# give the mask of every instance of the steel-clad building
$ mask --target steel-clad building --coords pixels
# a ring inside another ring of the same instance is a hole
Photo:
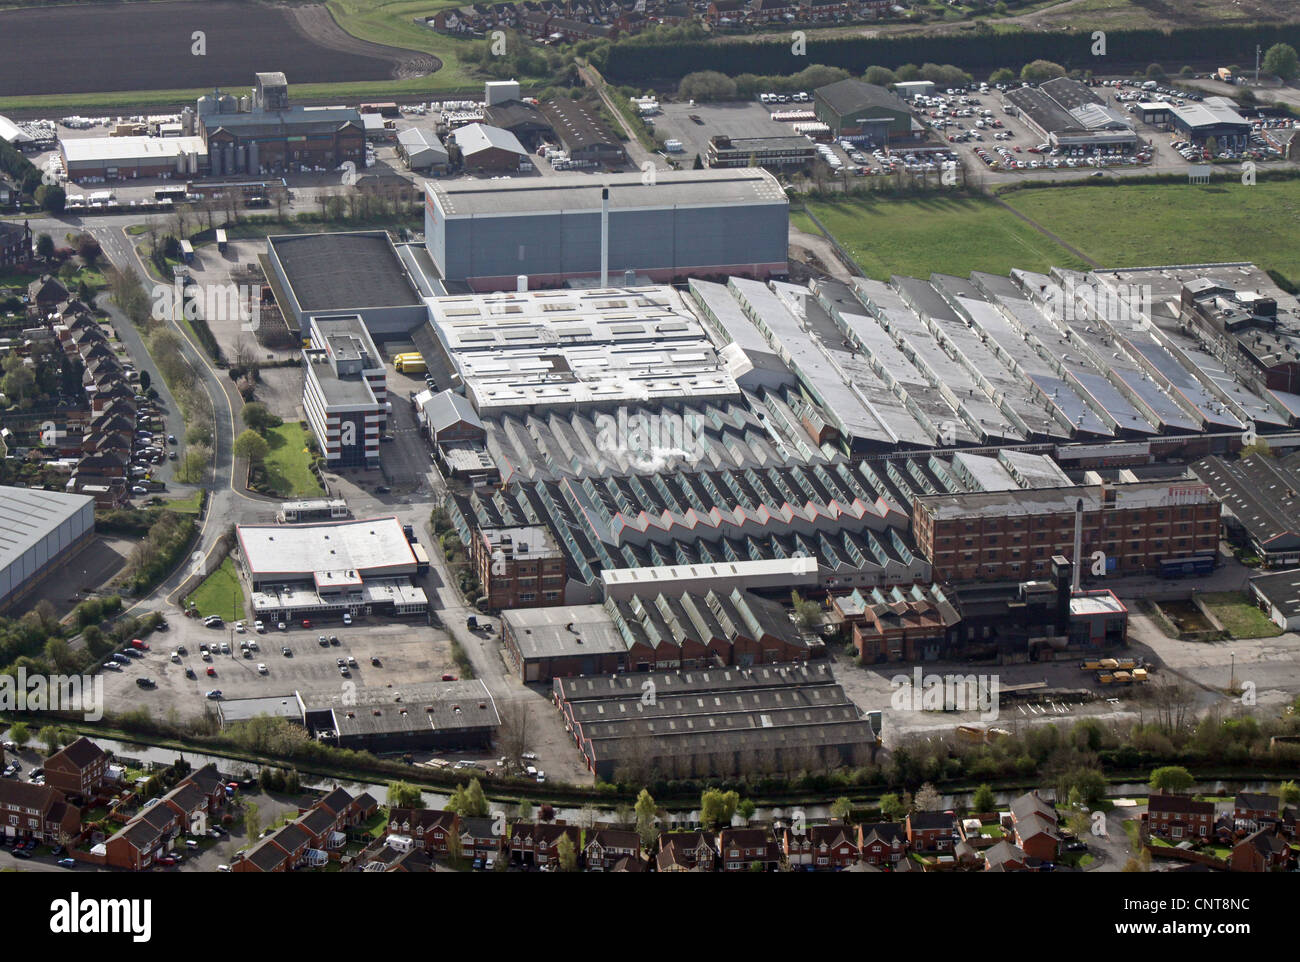
[[[602,187],[609,186],[608,269],[615,278],[630,270],[659,282],[710,273],[762,277],[787,273],[788,200],[777,180],[764,169],[658,172],[653,183],[645,184],[641,172],[603,176],[571,175],[538,180],[440,182],[426,185],[425,225],[428,251],[444,280],[465,281],[476,291],[515,289],[517,275],[529,275],[531,285],[557,285],[571,279],[600,277]]]
[[[0,485],[0,611],[8,609],[34,589],[44,577],[90,543],[94,534],[94,499],[88,496]]]

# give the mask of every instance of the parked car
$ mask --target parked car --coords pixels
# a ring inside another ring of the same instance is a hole
[[[70,857],[66,857],[58,860],[57,865],[64,868],[74,868],[76,865],[76,861]]]

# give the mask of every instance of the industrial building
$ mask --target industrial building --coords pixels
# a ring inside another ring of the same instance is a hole
[[[462,168],[467,171],[478,172],[501,172],[518,171],[531,163],[527,151],[515,136],[508,131],[484,124],[470,124],[459,128],[450,135],[460,152]]]
[[[806,136],[735,138],[724,135],[714,135],[709,141],[706,163],[709,168],[761,167],[772,169],[809,167],[817,157],[816,144]]]
[[[449,158],[448,152],[436,135],[431,131],[416,127],[403,129],[397,136],[397,153],[410,170],[436,174],[446,170]]]
[[[1211,568],[1217,555],[1220,505],[1207,485],[1194,481],[1168,483],[1159,481],[921,496],[912,505],[912,535],[919,552],[932,562],[934,581],[1010,581],[1042,577],[1056,555],[1074,556],[1076,508],[1082,507],[1083,544],[1078,556],[1087,559],[1100,552],[1106,575],[1158,574],[1173,563],[1208,557]]]
[[[1251,123],[1238,112],[1233,101],[1226,97],[1210,96],[1199,102],[1169,107],[1169,120],[1175,130],[1187,136],[1189,140],[1202,145],[1212,137],[1220,149],[1240,149],[1248,144],[1252,128]]]
[[[360,316],[371,336],[404,335],[429,316],[422,298],[386,230],[267,236],[266,275],[291,331],[307,333],[311,313],[354,314]]]
[[[633,673],[554,679],[553,696],[590,770],[602,780],[643,784],[656,779],[704,778],[746,773],[819,772],[868,764],[875,754],[876,731],[835,681],[827,663]],[[656,696],[648,706],[643,697],[649,684]]]
[[[237,525],[236,532],[243,566],[252,589],[252,601],[257,617],[272,621],[292,620],[317,614],[332,615],[374,613],[398,615],[423,614],[429,608],[424,591],[411,582],[419,567],[415,552],[396,516],[304,525]]]
[[[918,139],[923,135],[923,127],[913,118],[909,107],[899,96],[881,87],[850,78],[814,90],[814,111],[818,121],[826,124],[836,138],[863,139],[882,146],[887,143]]]
[[[551,533],[544,525],[515,525],[511,526],[482,526],[475,529],[470,545],[470,561],[484,590],[487,608],[495,610],[563,605],[566,580],[566,562]]]
[[[509,412],[554,411],[572,407],[612,409],[628,402],[736,397],[740,391],[725,371],[707,332],[686,307],[679,293],[668,286],[618,289],[535,291],[489,295],[478,294],[431,299],[427,306],[433,333],[480,419]]]
[[[290,105],[287,82],[283,73],[257,73],[251,98],[241,100],[217,90],[198,99],[194,115],[186,114],[183,122],[191,125],[207,150],[211,176],[220,177],[245,173],[256,176],[319,168],[332,170],[349,161],[360,168],[364,161],[366,141],[365,126],[358,109],[342,107],[306,107]]]
[[[0,611],[9,612],[41,584],[44,579],[86,547],[94,537],[94,499],[85,495],[52,492],[41,489],[0,486]]]
[[[1273,574],[1261,575],[1251,578],[1248,583],[1251,596],[1255,601],[1283,631],[1300,632],[1300,570],[1290,570]]]
[[[536,105],[516,98],[490,103],[484,108],[483,121],[489,126],[509,132],[517,138],[521,144],[530,149],[536,149],[542,140],[549,137],[553,134],[550,122]]]
[[[439,751],[490,748],[501,721],[493,698],[482,680],[419,684],[397,684],[380,688],[363,686],[335,694],[312,693],[305,695],[305,722],[313,737],[338,747],[378,754],[417,751]]]
[[[1137,135],[1124,115],[1106,104],[1087,85],[1063,76],[1034,87],[1026,86],[1008,90],[1005,95],[1007,102],[1015,108],[1018,116],[1039,136],[1054,147],[1063,149],[1080,148],[1110,153],[1134,151],[1137,146]]]
[[[387,390],[384,364],[359,315],[317,316],[311,318],[308,330],[312,346],[303,351],[304,375],[303,404],[306,415],[329,467],[374,466],[378,464],[380,439],[387,422]]]
[[[1241,359],[1247,362],[1266,388],[1288,401],[1288,407],[1300,404],[1300,343],[1300,316],[1293,297],[1287,307],[1280,307],[1277,292],[1265,291],[1247,282],[1207,274],[1182,285],[1180,303],[1184,316],[1195,321],[1214,338],[1231,338]]]
[[[90,178],[111,180],[173,176],[181,178],[197,177],[208,165],[208,148],[202,138],[193,136],[171,137],[110,137],[69,138],[60,140],[60,154],[69,180],[74,183]]]
[[[534,180],[438,182],[426,185],[425,233],[428,250],[443,279],[466,282],[475,291],[515,290],[518,276],[527,274],[531,286],[554,286],[570,280],[601,278],[602,265],[619,276],[630,270],[659,282],[709,274],[765,277],[787,273],[788,199],[772,174],[760,169],[658,172],[653,184],[643,183],[641,174],[559,175],[540,182]],[[603,193],[608,190],[608,255],[602,259]]]
[[[566,98],[557,98],[541,104],[541,113],[549,123],[554,134],[573,162],[610,165],[621,165],[627,161],[626,152],[621,142],[601,116],[594,105]]]
[[[1222,505],[1222,522],[1229,536],[1244,539],[1254,553],[1269,567],[1286,567],[1300,564],[1300,454],[1279,460],[1271,456],[1252,453],[1239,460],[1215,456],[1191,464],[1191,472],[1210,488]]]

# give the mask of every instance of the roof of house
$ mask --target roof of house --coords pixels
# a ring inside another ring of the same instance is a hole
[[[107,758],[107,754],[94,742],[83,736],[69,744],[46,761],[46,768],[56,761],[66,761],[81,769],[88,767],[96,762]]]
[[[316,803],[318,807],[322,807],[337,814],[345,810],[354,800],[350,793],[340,787],[336,787]]]
[[[1259,793],[1239,793],[1235,798],[1234,807],[1239,810],[1264,810],[1276,813],[1280,810],[1280,797]]]
[[[1004,838],[985,852],[985,861],[991,867],[1005,867],[1005,863],[1013,861],[1024,863],[1027,857],[1024,851]]]
[[[1206,801],[1199,801],[1187,795],[1165,794],[1151,794],[1148,800],[1148,812],[1155,813],[1213,815],[1215,811],[1215,803]]]

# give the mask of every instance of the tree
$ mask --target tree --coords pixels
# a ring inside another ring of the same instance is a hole
[[[60,744],[60,735],[58,730],[55,726],[49,725],[41,728],[38,733],[38,740],[44,744],[47,750],[47,755],[53,755],[59,750]]]
[[[534,812],[532,803],[529,800],[521,798],[518,802],[517,813],[517,818],[521,821],[527,822],[532,821]]]
[[[992,85],[1013,83],[1016,79],[1016,75],[1014,71],[1009,68],[1004,67],[994,71],[989,75],[988,83]]]
[[[146,370],[140,370],[140,389],[142,394],[147,394],[148,391],[152,383],[151,374]]]
[[[830,808],[830,813],[832,817],[838,819],[847,825],[852,825],[853,802],[848,798],[843,796],[836,799],[832,804]]]
[[[236,440],[234,446],[234,452],[236,456],[247,460],[255,465],[261,464],[269,452],[270,448],[268,443],[262,436],[252,429],[246,429]]]
[[[1262,69],[1264,73],[1274,76],[1285,82],[1289,82],[1295,79],[1300,72],[1300,66],[1298,62],[1296,50],[1290,45],[1283,43],[1278,43],[1270,47],[1265,54],[1262,64]]]
[[[737,813],[747,822],[752,819],[756,811],[757,806],[751,799],[744,799],[737,805]]]
[[[29,726],[23,722],[15,722],[10,728],[8,733],[9,739],[15,743],[19,750],[23,749],[30,740],[31,736]]]
[[[917,792],[913,801],[913,811],[923,812],[940,811],[941,799],[933,784],[926,781]]]
[[[1176,794],[1186,792],[1192,785],[1194,781],[1192,774],[1184,767],[1180,766],[1165,766],[1154,770],[1149,781],[1152,792]]]
[[[869,66],[863,76],[864,82],[873,85],[886,87],[890,86],[896,82],[896,78],[894,72],[887,68],[879,66]]]
[[[261,827],[259,806],[254,802],[246,798],[243,802],[243,821],[246,837],[251,840],[256,839],[260,832]]]
[[[82,259],[84,264],[93,268],[102,253],[101,245],[93,236],[87,233],[82,233],[76,237],[77,252]]]
[[[255,402],[244,405],[241,416],[246,427],[264,436],[268,430],[281,426],[284,422],[279,416],[275,415],[262,402]]]
[[[705,827],[710,830],[729,826],[739,803],[739,795],[735,790],[724,792],[719,789],[706,789],[702,794],[700,820]]]
[[[36,244],[36,254],[44,260],[48,260],[53,257],[56,249],[54,241],[49,234],[42,233],[38,238]]]
[[[796,621],[801,627],[810,628],[820,625],[823,615],[821,605],[815,601],[802,598],[798,591],[792,591],[792,603],[795,614]]]
[[[387,793],[387,803],[390,808],[411,808],[419,806],[421,802],[421,794],[418,787],[403,781],[396,780],[388,782]]]
[[[507,702],[502,708],[500,714],[500,725],[498,729],[498,740],[506,760],[508,770],[516,768],[522,755],[528,750],[529,736],[529,713],[527,705],[519,700]]]
[[[645,848],[650,849],[657,836],[656,818],[657,808],[654,800],[647,789],[643,788],[638,795],[634,806],[636,830]]]
[[[1021,80],[1030,83],[1040,83],[1052,79],[1065,76],[1066,71],[1061,65],[1051,61],[1040,59],[1024,65],[1020,73]]]
[[[556,849],[560,872],[576,872],[578,867],[576,847],[569,834],[565,832],[557,843]]]
[[[1294,780],[1290,780],[1281,782],[1278,789],[1280,800],[1282,806],[1294,804],[1300,801],[1300,788]]]
[[[66,192],[63,187],[56,185],[43,185],[35,192],[34,199],[45,211],[53,213],[61,213],[64,209],[66,202]]]
[[[1074,808],[1093,807],[1104,798],[1108,785],[1104,773],[1098,769],[1087,767],[1077,767],[1059,776],[1056,788],[1056,795],[1058,802],[1063,802]]]
[[[702,71],[686,74],[679,83],[679,98],[700,101],[718,101],[735,100],[737,93],[736,82],[726,75],[717,71]]]
[[[885,818],[890,821],[898,821],[906,814],[907,808],[897,793],[887,793],[880,798],[880,809]]]
[[[994,793],[989,784],[981,784],[977,789],[972,798],[972,810],[975,812],[984,813],[991,812],[996,810],[996,801]]]
[[[1166,76],[1164,69],[1159,63],[1151,63],[1146,69],[1146,78],[1152,80],[1164,80]]]
[[[457,863],[461,861],[463,857],[463,847],[461,838],[459,833],[452,833],[448,836],[447,843],[447,849],[449,861],[453,863]]]

